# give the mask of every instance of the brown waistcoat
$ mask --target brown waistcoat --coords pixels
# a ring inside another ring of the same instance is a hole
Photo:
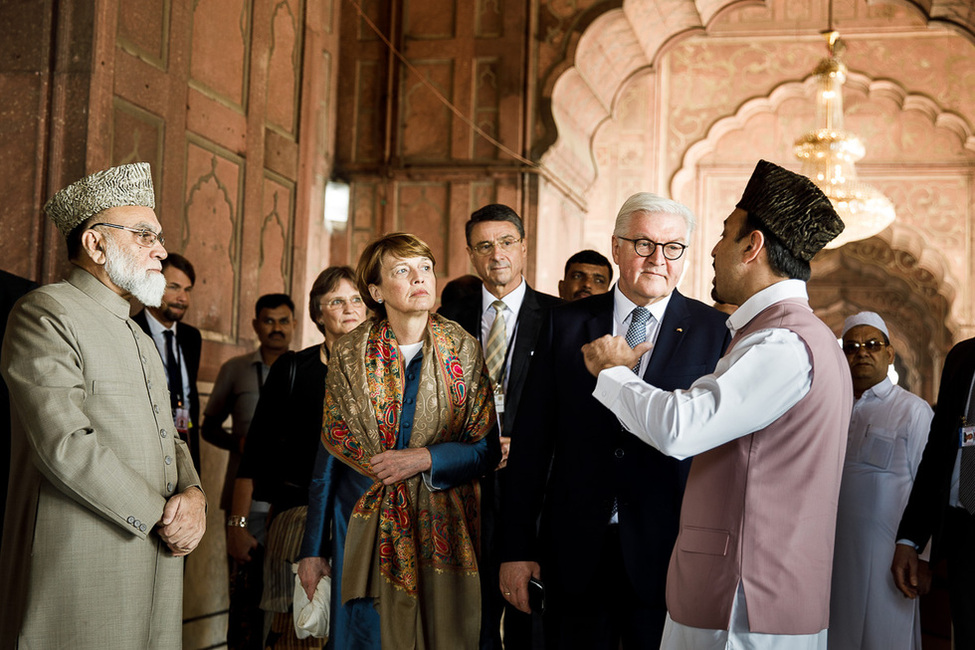
[[[731,348],[746,335],[768,328],[784,328],[795,332],[806,345],[812,360],[812,386],[806,396],[769,426],[694,457],[684,497],[679,535],[671,560],[667,583],[667,603],[672,619],[686,626],[707,629],[728,629],[733,601],[739,580],[743,584],[751,632],[774,634],[813,634],[827,628],[834,535],[841,472],[853,399],[849,369],[834,335],[812,312],[805,300],[790,299],[777,302],[758,314],[734,336]]]

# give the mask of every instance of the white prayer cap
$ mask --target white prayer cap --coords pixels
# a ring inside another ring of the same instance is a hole
[[[149,163],[143,162],[118,166],[92,174],[73,183],[60,191],[51,198],[44,207],[44,211],[66,238],[72,230],[97,213],[113,207],[128,206],[142,206],[155,208],[155,200]]]
[[[889,339],[889,331],[884,321],[876,312],[864,311],[848,317],[845,320],[841,338],[845,336],[848,331],[854,327],[861,325],[867,325],[875,328],[879,330]]]

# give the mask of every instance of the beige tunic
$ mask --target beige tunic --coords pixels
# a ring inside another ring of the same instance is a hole
[[[182,632],[182,559],[173,557],[154,530],[169,497],[199,482],[186,446],[174,433],[165,372],[152,340],[128,316],[129,304],[87,272],[76,268],[66,281],[43,287],[23,298],[11,313],[0,359],[0,369],[10,389],[13,421],[10,485],[0,567],[0,647],[41,648],[180,648]]]

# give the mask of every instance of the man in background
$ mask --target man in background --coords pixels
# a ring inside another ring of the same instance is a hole
[[[182,322],[190,303],[191,293],[197,276],[192,265],[184,256],[170,252],[162,262],[163,274],[166,280],[166,288],[160,306],[146,307],[132,318],[153,339],[167,372],[167,382],[170,392],[170,404],[177,430],[189,447],[196,469],[200,473],[199,420],[200,407],[197,386],[197,378],[201,355],[202,339],[199,329]]]
[[[227,526],[245,528],[259,543],[250,553],[249,558],[230,558],[230,609],[228,619],[228,647],[234,650],[261,648],[263,640],[263,613],[259,607],[262,590],[263,555],[266,531],[265,522],[270,503],[254,500],[247,516],[231,514],[234,485],[246,438],[262,387],[272,364],[289,349],[294,330],[294,303],[287,294],[267,294],[260,297],[255,306],[255,318],[251,324],[261,345],[254,352],[231,358],[221,367],[205,410],[201,431],[204,440],[230,452],[220,506],[228,513]],[[232,431],[225,430],[222,423],[232,414]]]
[[[462,299],[444,303],[438,313],[459,323],[481,343],[494,392],[501,434],[502,468],[506,462],[516,415],[523,391],[530,361],[534,352],[544,314],[551,307],[561,302],[558,298],[532,290],[523,276],[527,248],[522,220],[512,208],[499,204],[490,204],[474,212],[465,226],[468,253],[472,264],[484,284],[480,290]],[[482,648],[501,648],[499,631],[502,611],[504,611],[504,647],[508,650],[531,648],[533,635],[540,640],[540,630],[533,631],[532,618],[505,604],[497,590],[498,562],[495,553],[495,524],[499,510],[497,482],[504,469],[499,469],[493,480],[487,479],[481,481],[483,509],[481,551],[482,581]]]
[[[924,563],[918,555],[931,540],[931,564],[943,559],[947,561],[948,591],[955,648],[975,648],[975,546],[975,443],[973,439],[975,420],[975,403],[973,381],[975,373],[975,338],[956,343],[945,359],[936,406],[927,441],[908,501],[900,521],[891,569],[896,585],[906,597],[914,599],[925,593]]]
[[[614,275],[609,261],[602,255],[596,251],[587,249],[576,253],[567,260],[564,271],[564,278],[558,282],[559,296],[566,301],[570,301],[608,292]]]
[[[928,435],[933,412],[925,401],[891,382],[887,374],[895,356],[885,321],[875,312],[862,312],[846,318],[842,333],[843,349],[850,367],[855,401],[853,408],[839,499],[830,610],[829,650],[920,650],[921,631],[918,601],[904,598],[898,590],[888,569],[893,557],[896,529],[906,504]]]

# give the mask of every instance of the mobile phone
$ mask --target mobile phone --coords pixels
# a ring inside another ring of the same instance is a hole
[[[533,613],[543,614],[545,610],[545,588],[543,583],[535,577],[531,577],[528,583],[528,589],[529,605]]]

